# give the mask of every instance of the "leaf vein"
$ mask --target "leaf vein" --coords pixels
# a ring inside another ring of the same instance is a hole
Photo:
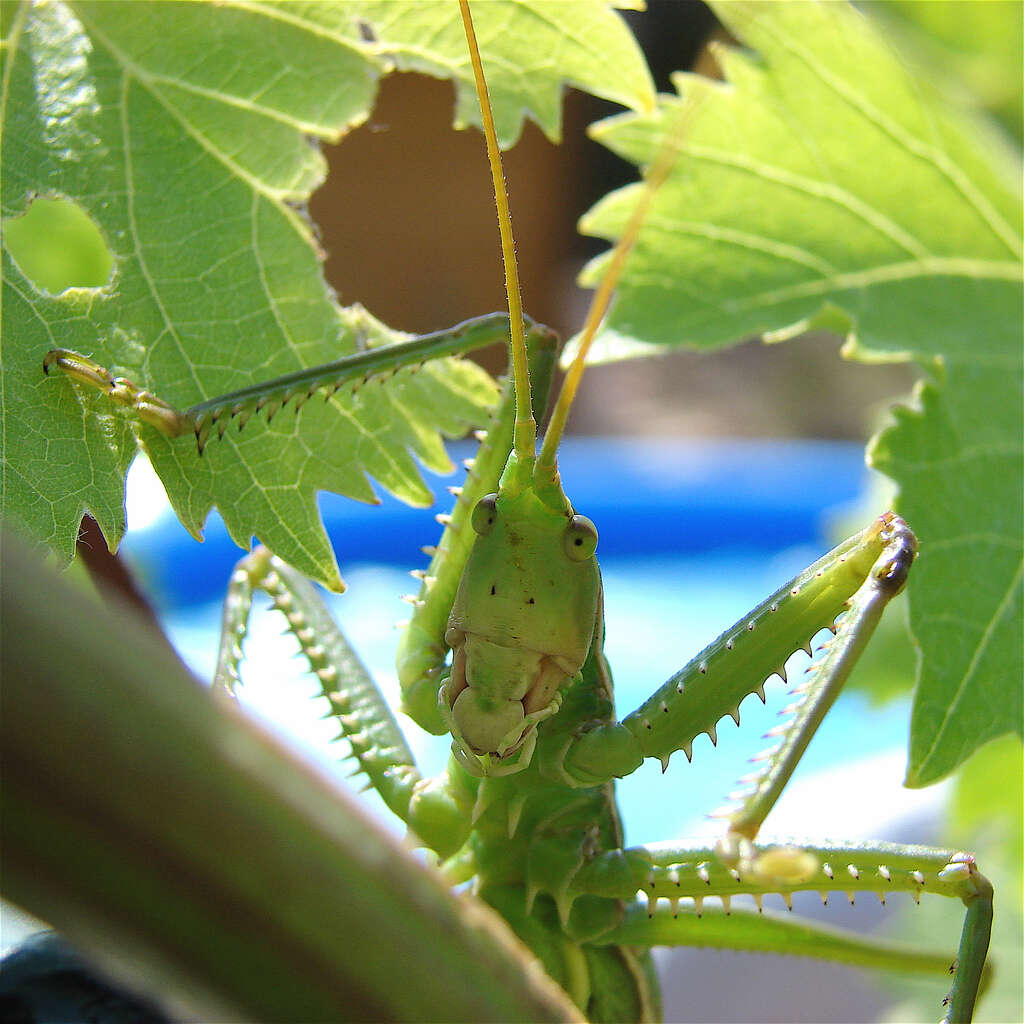
[[[119,61],[126,75],[137,81],[182,129],[185,135],[195,141],[200,148],[226,167],[232,176],[247,184],[252,190],[265,195],[276,204],[293,225],[301,236],[307,234],[298,226],[295,213],[284,200],[296,197],[290,192],[269,187],[267,183],[256,178],[218,147],[171,102],[165,92],[154,86],[155,79],[145,69],[141,68],[116,46],[95,26],[95,25],[90,24],[89,30]]]
[[[839,268],[806,249],[763,236],[706,222],[673,220],[649,217],[647,227],[656,231],[662,231],[667,235],[683,234],[726,243],[749,250],[759,252],[809,268],[829,280],[839,275]]]
[[[805,64],[829,88],[909,153],[932,164],[963,197],[989,226],[1011,254],[1019,258],[1022,253],[1022,245],[1012,227],[1007,223],[984,195],[945,152],[917,137],[879,109],[863,95],[856,92],[843,80],[818,60],[813,53],[788,34],[778,30],[770,19],[765,19],[758,25],[761,30],[775,38],[779,45]]]
[[[790,172],[739,153],[728,153],[708,147],[690,145],[680,148],[682,152],[710,163],[747,171],[759,178],[771,181],[800,193],[829,202],[846,210],[918,259],[926,259],[934,255],[919,239],[909,233],[879,210],[839,185],[809,178]]]
[[[825,280],[804,282],[754,294],[739,300],[734,304],[736,309],[749,309],[777,304],[794,299],[808,297],[820,297],[830,292],[869,287],[875,285],[936,276],[962,277],[975,280],[1016,281],[1020,280],[1021,268],[1018,263],[941,257],[881,265],[871,268],[845,272]]]
[[[119,114],[123,144],[125,184],[125,209],[136,257],[141,275],[163,321],[167,333],[173,341],[199,394],[203,394],[201,382],[164,303],[146,260],[136,218],[135,201],[136,194],[130,128],[127,116],[129,84],[133,78],[127,71],[122,75]]]

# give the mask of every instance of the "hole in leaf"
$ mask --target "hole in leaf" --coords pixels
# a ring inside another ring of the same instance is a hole
[[[70,287],[101,287],[109,281],[113,265],[112,255],[94,221],[78,204],[66,199],[36,199],[24,214],[3,220],[3,244],[26,277],[39,289],[56,295]]]

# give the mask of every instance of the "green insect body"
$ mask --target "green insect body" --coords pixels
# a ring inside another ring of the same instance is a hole
[[[556,763],[582,723],[610,723],[615,720],[614,697],[597,643],[567,693],[559,711],[538,729],[536,750],[528,765],[516,774],[483,777],[477,785],[476,810],[479,815],[471,839],[479,895],[515,924],[517,932],[590,1020],[659,1020],[661,1000],[648,949],[601,942],[623,923],[629,901],[620,893],[592,894],[574,884],[579,873],[601,856],[621,856],[624,838],[612,781],[581,787],[549,778],[545,768]]]
[[[266,590],[299,644],[361,771],[418,843],[433,851],[447,880],[473,883],[473,893],[499,913],[590,1021],[648,1021],[661,1016],[651,946],[691,944],[792,952],[884,969],[899,955],[907,969],[944,973],[948,956],[897,951],[881,942],[836,934],[732,905],[733,897],[777,894],[790,906],[793,892],[937,893],[964,900],[967,914],[945,1020],[969,1020],[983,978],[993,892],[968,853],[880,843],[788,846],[756,843],[759,830],[891,598],[901,590],[916,554],[916,539],[907,524],[890,512],[822,558],[744,616],[621,721],[616,715],[611,674],[604,658],[603,597],[595,526],[576,512],[562,490],[554,454],[582,369],[582,355],[570,371],[539,455],[535,451],[535,424],[545,403],[554,350],[551,334],[531,326],[529,342],[522,337],[517,287],[509,286],[510,312],[356,356],[208,401],[183,414],[85,358],[60,349],[46,360],[172,435],[193,431],[200,446],[229,423],[288,402],[429,358],[465,352],[498,336],[511,340],[514,386],[506,390],[428,567],[397,657],[404,709],[428,732],[453,735],[449,769],[433,780],[421,776],[392,711],[307,580],[262,548],[243,560],[230,582],[215,686],[234,691],[253,590]],[[796,692],[791,717],[770,734],[778,740],[727,813],[727,831],[715,849],[669,843],[627,848],[615,798],[615,779],[633,772],[646,757],[666,763],[677,750],[690,759],[694,737],[705,732],[714,743],[721,718],[740,719],[741,702],[754,693],[764,700],[764,682],[823,628],[832,631]],[[514,277],[514,263],[493,132],[488,133],[508,276]],[[463,5],[485,124],[489,117],[482,72]],[[720,925],[730,915],[743,923],[732,939]],[[628,241],[619,246],[609,265],[621,264]],[[590,328],[603,316],[599,291]],[[649,193],[667,166],[647,176]]]
[[[262,548],[242,560],[229,585],[215,686],[234,691],[253,590],[267,591],[302,649],[361,771],[418,842],[436,853],[445,876],[454,883],[473,880],[475,894],[500,913],[581,1011],[594,1021],[657,1020],[661,1005],[649,951],[653,945],[694,944],[797,952],[875,967],[888,967],[898,956],[906,969],[943,973],[950,963],[944,954],[919,954],[746,912],[731,902],[738,894],[761,899],[807,891],[938,893],[965,901],[967,914],[945,1020],[969,1020],[983,979],[992,905],[992,888],[967,853],[883,844],[784,847],[756,844],[757,831],[889,600],[901,589],[917,546],[907,525],[890,513],[822,558],[726,631],[631,714],[616,718],[610,673],[604,659],[600,575],[594,555],[597,531],[568,504],[552,464],[512,452],[494,495],[483,494],[519,421],[507,400],[446,528],[445,557],[414,612],[418,626],[403,650],[405,705],[430,732],[445,718],[453,731],[453,754],[447,773],[424,779],[387,703],[307,580]],[[631,773],[646,756],[666,762],[675,750],[690,756],[693,739],[703,731],[714,740],[718,722],[752,693],[763,697],[763,681],[823,626],[836,633],[801,685],[795,715],[774,731],[779,741],[729,817],[729,827],[717,849],[664,844],[626,848],[615,800],[614,779]],[[46,362],[124,405],[162,410],[146,421],[175,436],[193,431],[202,443],[211,424],[257,412],[344,380],[378,373],[401,356],[378,350],[258,388],[205,403],[203,414],[180,413],[75,352],[51,352]],[[508,318],[499,316],[403,345],[418,360],[465,349],[508,328]],[[451,675],[439,679],[440,633],[455,649]],[[729,914],[742,921],[742,939],[724,937],[713,922]],[[519,705],[512,722],[492,713],[486,701]],[[459,723],[458,700],[467,693],[481,708]],[[484,723],[483,739],[473,736],[478,720]]]

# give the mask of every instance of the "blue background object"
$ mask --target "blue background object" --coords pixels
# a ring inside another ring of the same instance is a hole
[[[693,442],[569,439],[560,450],[561,473],[574,506],[597,523],[606,602],[606,653],[612,666],[619,714],[627,713],[724,629],[835,542],[838,519],[847,533],[883,509],[859,506],[869,480],[860,445],[810,442]],[[816,838],[930,840],[921,811],[935,813],[943,797],[936,786],[925,796],[900,790],[908,716],[905,701],[874,708],[860,694],[844,694],[813,740],[791,784],[762,831],[765,838],[812,830]],[[380,506],[366,506],[331,495],[321,496],[322,513],[349,590],[345,595],[325,595],[333,613],[394,705],[398,702],[393,621],[409,614],[399,595],[418,586],[405,573],[427,563],[420,549],[441,535],[434,514],[451,506],[443,487],[462,478],[461,471],[451,478],[426,477],[440,501],[432,510],[410,509],[384,494]],[[675,840],[712,843],[723,827],[705,816],[721,804],[765,744],[757,737],[777,723],[787,688],[774,676],[767,685],[767,707],[752,696],[742,703],[740,730],[726,717],[719,725],[717,751],[703,735],[694,742],[693,765],[677,754],[666,773],[652,760],[617,785],[627,844]],[[168,510],[147,527],[130,529],[122,548],[155,596],[167,633],[200,678],[211,679],[219,636],[220,606],[232,567],[242,554],[216,515],[210,516],[204,544],[196,544]],[[265,608],[255,612],[245,645],[241,701],[272,728],[341,782],[350,769],[340,762],[347,745],[333,743],[338,728],[322,718],[326,704],[309,698],[318,690],[276,615]],[[789,1019],[821,1019],[823,1009],[789,1009],[789,997],[806,1002],[817,990],[824,967],[786,958],[717,958],[693,949],[666,953],[666,1006],[694,1005],[693,978],[705,980],[717,1012],[728,1014],[729,980],[738,963],[749,978],[758,972],[759,1007],[779,1002]],[[448,742],[425,735],[404,718],[401,723],[424,775],[436,774],[447,764]],[[893,913],[859,901],[856,908],[828,907],[827,924],[872,928]],[[886,1001],[849,972],[850,1006],[884,1005]],[[4,947],[36,924],[19,925],[5,908]],[[824,915],[815,893],[796,898],[798,913]],[[403,831],[372,792],[367,795],[386,824]],[[797,684],[805,654],[787,665],[792,686]],[[455,463],[472,456],[473,446],[454,445]]]
[[[799,544],[828,544],[822,513],[855,502],[864,490],[867,475],[861,446],[852,443],[764,442],[568,439],[561,445],[560,464],[565,487],[577,511],[589,516],[599,526],[599,559],[704,553],[715,549],[777,551]],[[180,607],[220,597],[231,569],[241,554],[215,512],[206,525],[204,544],[198,545],[172,516],[126,536],[122,550],[135,561],[163,603]],[[437,510],[411,509],[384,492],[377,507],[325,493],[319,499],[322,515],[343,574],[352,563],[388,564],[409,568],[422,566],[421,545],[434,543],[441,532],[433,518]],[[453,478],[423,472],[430,489],[447,499],[443,489],[463,476],[461,469]],[[457,465],[474,454],[473,444],[452,444],[451,453]]]
[[[569,439],[559,457],[566,490],[577,509],[597,523],[606,603],[606,653],[613,668],[618,712],[624,716],[716,636],[838,540],[831,527],[861,499],[868,479],[860,445],[843,443]],[[321,495],[322,513],[349,590],[342,596],[324,594],[330,608],[394,707],[400,702],[394,666],[397,621],[409,616],[400,596],[419,587],[405,573],[427,565],[420,546],[437,542],[441,529],[433,517],[452,503],[443,488],[462,479],[461,469],[452,479],[426,475],[440,502],[432,510],[412,509],[383,494],[380,506],[363,505],[334,495]],[[619,784],[629,842],[716,836],[721,826],[704,820],[749,769],[746,760],[766,746],[757,737],[777,723],[787,687],[772,676],[767,708],[751,695],[741,706],[742,730],[722,721],[715,752],[704,735],[695,741],[693,767],[677,754],[667,774],[653,761]],[[201,546],[168,513],[149,528],[130,531],[123,547],[158,597],[169,636],[200,678],[212,678],[220,625],[220,604],[233,566],[242,553],[213,515]],[[316,688],[276,615],[257,610],[245,642],[243,704],[338,776],[344,747],[332,744],[337,731],[313,696]],[[810,746],[800,775],[885,752],[898,759],[906,740],[906,707],[898,702],[878,710],[857,694],[845,696]],[[427,736],[405,719],[403,725],[424,774],[434,774],[446,767],[448,742]],[[786,666],[794,686],[809,659],[799,652]],[[473,455],[473,446],[454,445],[455,463]],[[856,513],[853,527],[880,508]]]

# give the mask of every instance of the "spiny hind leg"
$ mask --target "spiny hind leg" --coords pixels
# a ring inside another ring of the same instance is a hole
[[[264,548],[258,548],[239,562],[232,574],[224,604],[221,638],[213,687],[233,693],[238,685],[243,640],[247,632],[253,593],[262,589],[285,619],[330,706],[329,714],[337,721],[360,769],[391,811],[407,824],[421,841],[444,857],[450,856],[463,844],[468,826],[467,796],[457,793],[446,775],[433,779],[423,779],[391,709],[373,679],[346,639],[311,582]]]

